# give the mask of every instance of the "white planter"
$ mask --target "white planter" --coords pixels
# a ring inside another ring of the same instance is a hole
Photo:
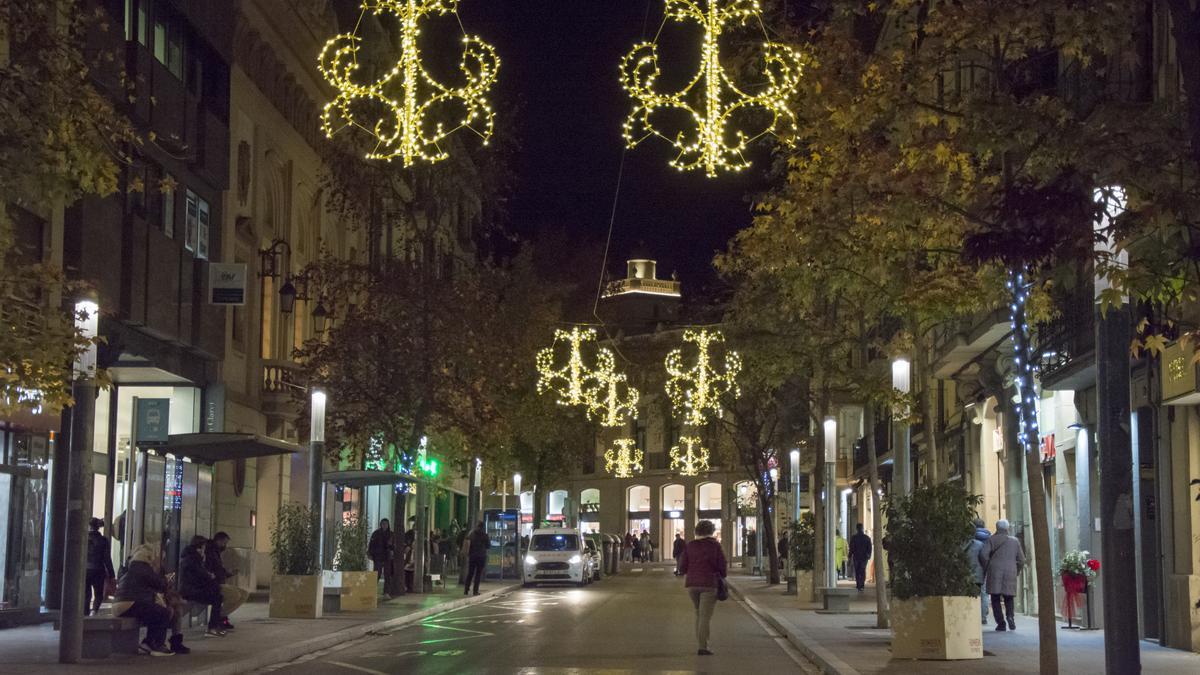
[[[797,591],[797,597],[800,604],[805,605],[811,604],[817,602],[814,578],[814,572],[811,570],[795,570]]]
[[[900,659],[958,660],[983,658],[982,627],[979,618],[979,598],[966,596],[936,596],[892,600],[891,619],[893,633],[892,658]]]
[[[269,598],[269,617],[274,618],[318,618],[322,617],[323,591],[323,578],[321,574],[307,575],[282,575],[276,574],[272,576]]]

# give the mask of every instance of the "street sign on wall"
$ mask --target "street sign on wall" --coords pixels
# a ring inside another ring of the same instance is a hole
[[[139,398],[135,400],[136,430],[137,446],[162,445],[167,443],[169,431],[169,409],[170,399],[162,398],[151,399],[147,398]]]
[[[243,263],[209,263],[209,274],[210,304],[240,306],[245,304],[247,265]]]

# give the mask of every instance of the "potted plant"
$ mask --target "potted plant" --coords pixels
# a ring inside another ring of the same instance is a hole
[[[334,566],[340,576],[338,585],[340,589],[340,610],[345,611],[366,611],[378,608],[378,594],[377,573],[368,569],[368,542],[370,533],[368,523],[355,513],[342,521],[337,531],[337,551]]]
[[[788,528],[789,558],[795,571],[797,595],[802,604],[816,602],[814,576],[815,554],[815,522],[813,513],[809,512],[801,515],[799,521],[793,521]]]
[[[1100,567],[1100,561],[1090,558],[1088,551],[1072,550],[1065,554],[1059,564],[1058,569],[1064,588],[1064,610],[1069,626],[1073,627],[1073,621],[1077,607],[1082,602],[1081,595],[1086,594],[1089,581],[1097,575]]]
[[[273,572],[269,601],[269,616],[273,618],[319,618],[322,614],[322,598],[323,588],[322,577],[317,566],[317,553],[313,535],[317,526],[316,515],[305,505],[290,502],[280,506],[276,520],[270,530]]]
[[[983,657],[981,624],[979,620],[979,593],[967,555],[967,547],[975,532],[973,521],[979,497],[970,495],[956,483],[915,489],[912,495],[889,498],[885,507],[889,544],[888,555],[892,570],[890,583],[893,599],[891,615],[893,628],[892,657],[941,660],[979,659]]]

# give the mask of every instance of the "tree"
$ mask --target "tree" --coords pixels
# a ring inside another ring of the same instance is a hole
[[[0,417],[17,411],[44,408],[54,411],[71,404],[71,365],[77,355],[94,343],[76,330],[73,312],[59,310],[62,298],[80,291],[53,262],[30,258],[20,234],[33,228],[55,208],[66,207],[85,195],[106,196],[116,191],[121,163],[129,161],[128,150],[139,142],[129,122],[96,85],[94,65],[110,70],[116,58],[88,37],[112,30],[107,14],[78,0],[50,3],[28,3],[0,0],[0,301]]]

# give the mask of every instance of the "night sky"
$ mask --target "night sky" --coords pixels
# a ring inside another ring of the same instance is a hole
[[[758,153],[754,168],[709,180],[702,171],[682,173],[666,164],[674,152],[664,140],[653,138],[626,152],[620,190],[616,189],[624,142],[620,127],[633,104],[618,82],[618,63],[634,44],[654,35],[662,20],[663,0],[645,0],[468,0],[460,4],[460,14],[466,29],[496,46],[502,62],[497,107],[519,103],[515,129],[519,148],[513,166],[520,184],[510,209],[513,230],[530,237],[544,227],[564,227],[581,246],[605,240],[615,193],[618,199],[608,270],[622,277],[625,257],[641,243],[658,259],[661,279],[677,271],[687,294],[715,281],[711,258],[752,217],[746,195],[761,189],[769,155]],[[699,35],[676,34],[698,58]],[[590,274],[599,275],[600,259]],[[681,72],[693,66],[681,62]]]

